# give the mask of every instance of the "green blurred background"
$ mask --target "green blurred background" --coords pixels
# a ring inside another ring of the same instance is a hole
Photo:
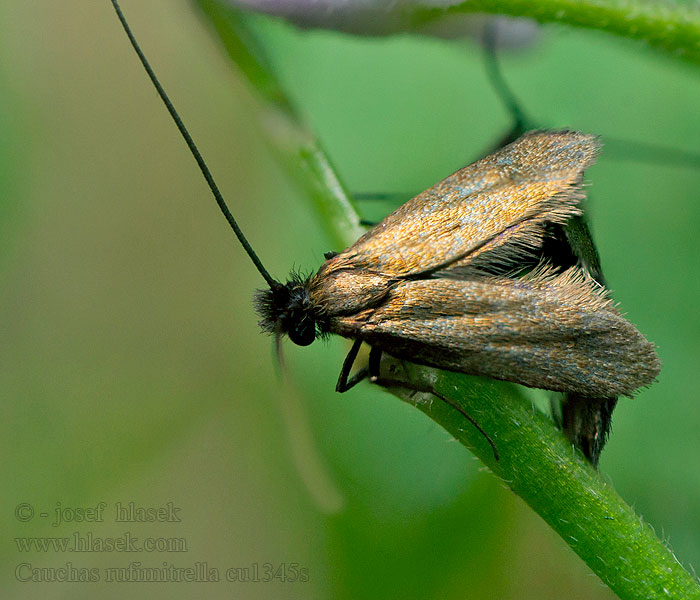
[[[249,298],[262,283],[217,211],[197,170],[134,57],[108,2],[5,2],[0,3],[0,185],[0,348],[2,544],[2,598],[531,598],[608,599],[614,596],[543,522],[434,423],[393,397],[365,384],[342,396],[332,391],[347,344],[338,338],[303,349],[286,344],[287,382],[279,379],[269,339],[259,334]],[[684,564],[700,564],[700,408],[697,379],[700,351],[698,252],[700,170],[631,161],[617,148],[604,154],[590,173],[592,226],[615,297],[638,328],[657,344],[665,366],[657,384],[619,405],[601,474],[664,537]],[[349,190],[415,193],[481,155],[509,126],[508,116],[488,84],[476,44],[405,36],[377,40],[298,30],[276,23],[263,26],[268,51],[296,104],[324,144]],[[271,273],[282,278],[292,266],[315,270],[332,244],[302,196],[278,167],[261,134],[257,101],[230,65],[200,14],[188,2],[124,1],[125,13],[197,141],[237,217]],[[698,69],[603,34],[548,27],[532,50],[503,59],[505,74],[536,122],[696,151],[700,132]],[[135,560],[145,567],[187,567],[203,561],[220,570],[297,564],[309,572],[308,582],[234,583],[19,583],[14,572],[20,562],[37,567],[125,567]],[[15,537],[72,535],[75,531],[94,535],[184,538],[186,553],[19,552]],[[113,505],[133,501],[139,506],[180,506],[180,523],[114,523]],[[105,522],[51,524],[54,507],[92,507],[102,500],[108,504]],[[14,513],[21,502],[52,515],[23,522]],[[368,215],[385,209],[363,204]]]

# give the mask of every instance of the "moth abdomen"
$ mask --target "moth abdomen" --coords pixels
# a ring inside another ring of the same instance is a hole
[[[201,170],[220,209],[247,255],[270,288],[254,295],[261,328],[279,339],[286,333],[296,345],[309,345],[320,335],[335,333],[355,340],[341,370],[336,389],[343,392],[367,376],[381,384],[379,369],[382,352],[420,364],[576,394],[566,427],[571,439],[596,463],[608,431],[616,394],[630,395],[656,378],[660,365],[653,346],[594,289],[579,270],[555,276],[539,271],[535,261],[551,257],[544,247],[544,239],[555,237],[563,263],[556,266],[559,271],[574,263],[585,268],[603,284],[596,251],[576,252],[591,240],[580,224],[584,245],[569,239],[575,228],[569,226],[581,213],[583,173],[594,161],[601,145],[596,137],[573,131],[534,131],[453,174],[405,203],[341,254],[327,253],[327,261],[313,278],[293,273],[285,285],[271,277],[235,220],[201,154],[134,37],[116,0],[111,1],[133,48]],[[363,340],[373,345],[368,366],[348,377]],[[487,437],[498,457],[493,441],[470,416],[443,396]],[[384,379],[384,384],[407,386],[406,382]],[[574,252],[560,252],[562,240]]]

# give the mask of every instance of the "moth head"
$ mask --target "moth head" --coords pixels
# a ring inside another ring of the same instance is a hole
[[[310,277],[304,278],[296,273],[292,273],[286,283],[277,282],[268,289],[256,291],[254,298],[255,309],[261,319],[258,323],[263,331],[278,336],[286,334],[293,343],[302,346],[307,346],[315,340],[317,331],[316,321],[313,313],[308,284]]]

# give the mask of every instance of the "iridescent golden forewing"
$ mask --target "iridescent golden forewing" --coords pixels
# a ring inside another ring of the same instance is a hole
[[[599,145],[596,137],[568,131],[545,131],[526,134],[515,142],[479,161],[460,170],[407,202],[360,238],[356,243],[324,265],[326,273],[340,269],[360,269],[389,276],[405,276],[438,269],[463,269],[488,251],[490,260],[499,261],[540,243],[543,223],[564,223],[571,215],[580,213],[577,204],[582,196],[580,188],[583,171],[594,161]]]
[[[332,318],[330,326],[332,332],[363,340],[395,357],[439,368],[511,381],[533,387],[599,397],[630,395],[638,388],[652,383],[661,368],[654,348],[634,326],[622,317],[603,294],[600,287],[577,268],[556,276],[542,272],[520,279],[484,277],[468,281],[449,279],[434,279],[400,282],[392,286],[381,305],[355,314]]]

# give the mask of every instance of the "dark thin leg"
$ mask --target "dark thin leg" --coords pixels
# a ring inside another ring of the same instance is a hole
[[[407,193],[391,192],[359,192],[351,194],[356,201],[389,201],[398,203],[402,203],[413,196]]]
[[[355,340],[351,349],[345,359],[336,386],[336,391],[342,393],[352,388],[366,378],[369,378],[373,383],[380,373],[380,362],[382,353],[381,349],[371,346],[368,366],[362,368],[352,377],[348,379],[349,375],[362,343],[362,340]]]
[[[499,461],[499,455],[495,443],[474,418],[469,415],[460,405],[447,397],[442,395],[429,385],[419,385],[414,383],[382,377],[372,378],[372,382],[385,387],[397,387],[414,391],[419,392],[432,394],[460,413],[466,419],[480,432],[491,446],[495,460]]]
[[[369,373],[370,380],[374,383],[376,379],[380,377],[380,367],[382,352],[383,352],[380,348],[376,347],[371,347],[369,357],[368,369]]]
[[[514,141],[525,132],[529,121],[526,117],[520,103],[503,76],[497,57],[497,51],[496,28],[494,23],[490,22],[485,26],[483,35],[484,57],[486,73],[496,93],[513,119],[513,123],[508,133],[504,135],[496,149],[504,146]]]
[[[390,201],[393,205],[398,206],[404,203],[406,199],[414,196],[416,194],[400,193],[396,193],[392,192],[388,193],[374,192],[367,192],[363,193],[356,193],[352,194],[356,201]],[[374,227],[379,222],[366,219],[361,219],[360,224],[367,227]]]
[[[371,347],[368,366],[360,369],[353,377],[348,380],[348,376],[357,357],[362,341],[356,339],[343,364],[336,387],[336,391],[342,393],[348,390],[361,381],[368,377],[372,383],[385,387],[397,387],[417,392],[429,393],[435,396],[457,411],[463,416],[481,433],[491,446],[495,459],[499,460],[498,452],[494,442],[478,423],[457,403],[435,391],[431,386],[417,384],[395,379],[380,377],[380,366],[382,350],[376,347]]]
[[[345,359],[336,385],[336,391],[342,393],[350,389],[369,375],[369,369],[366,367],[361,368],[352,378],[348,379],[353,365],[357,357],[362,341],[358,339],[354,341],[353,345]]]

